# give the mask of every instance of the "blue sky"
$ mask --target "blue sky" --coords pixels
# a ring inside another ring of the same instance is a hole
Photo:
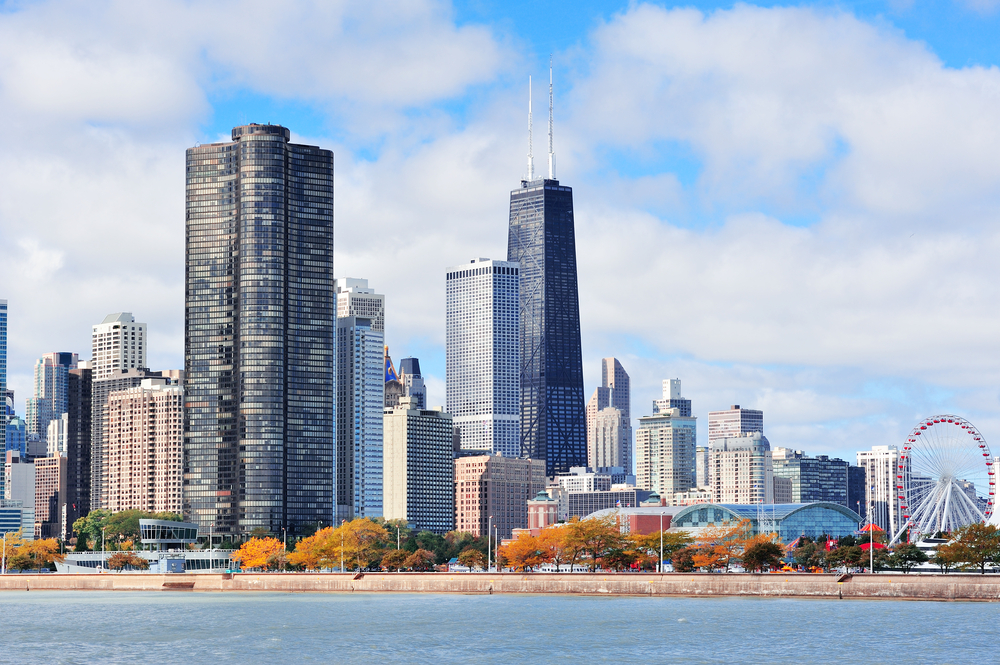
[[[680,377],[704,429],[707,411],[736,403],[763,409],[771,444],[852,458],[856,449],[899,441],[918,418],[946,410],[967,416],[990,438],[1000,437],[1000,281],[995,256],[1000,247],[1000,3],[990,0],[959,2],[684,4],[589,2],[299,2],[276,11],[264,1],[0,2],[0,120],[11,130],[0,158],[0,295],[11,302],[9,377],[22,411],[35,357],[57,349],[88,354],[90,326],[111,311],[131,311],[150,326],[150,365],[163,368],[183,365],[183,153],[195,143],[225,139],[234,125],[252,121],[284,124],[300,140],[332,148],[337,160],[337,272],[367,279],[387,297],[387,339],[394,357],[420,356],[434,402],[444,401],[443,268],[476,257],[506,254],[507,195],[525,171],[527,78],[534,77],[536,165],[543,164],[547,64],[554,57],[558,176],[575,190],[586,390],[596,387],[600,357],[618,356],[633,378],[633,414],[646,414],[664,378]]]

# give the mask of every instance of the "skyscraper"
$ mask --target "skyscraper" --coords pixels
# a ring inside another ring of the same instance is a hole
[[[682,416],[691,416],[691,400],[682,397],[681,388],[681,380],[678,378],[674,379],[665,379],[662,383],[662,399],[653,400],[653,414],[673,408],[679,408]]]
[[[403,396],[416,398],[416,402],[417,408],[422,410],[427,408],[426,399],[426,388],[420,370],[419,359],[410,357],[401,359],[399,365],[399,379],[403,385]]]
[[[719,439],[742,436],[750,433],[757,432],[763,433],[763,416],[762,411],[741,408],[740,405],[732,405],[729,410],[709,412],[708,419],[708,440],[709,444]]]
[[[373,288],[369,287],[367,279],[347,278],[337,278],[335,284],[337,299],[337,318],[346,318],[352,316],[369,319],[371,320],[371,329],[377,332],[384,332],[385,326],[385,295],[376,293]]]
[[[552,146],[552,89],[550,72],[549,156],[548,177],[535,178],[531,144],[531,104],[529,95],[529,132],[528,173],[518,189],[511,191],[507,259],[520,265],[521,404],[520,419],[522,455],[546,461],[546,475],[567,471],[571,466],[585,466],[587,460],[586,423],[572,188],[560,184],[555,175],[555,158]]]
[[[206,144],[186,150],[186,260],[184,514],[207,531],[212,524],[216,534],[243,534],[259,527],[278,534],[283,527],[293,532],[304,524],[332,521],[333,506],[335,303],[333,272],[333,152],[318,147],[290,143],[290,131],[282,126],[253,124],[233,128],[231,142]]]
[[[780,447],[772,448],[773,473],[775,478],[788,478],[791,482],[791,494],[790,503],[828,502],[836,503],[855,510],[856,506],[849,505],[848,496],[849,483],[848,472],[849,463],[843,460],[822,455],[812,458],[805,456],[802,452]]]
[[[49,422],[60,417],[68,411],[68,370],[77,368],[78,360],[77,354],[65,352],[46,353],[36,362],[34,370],[34,394],[28,398],[26,408],[27,435],[37,435],[42,443],[46,442]]]
[[[6,426],[8,418],[6,406],[6,397],[7,393],[6,382],[7,338],[7,299],[0,299],[0,397],[4,402],[0,407],[0,451],[6,451]]]
[[[749,505],[761,503],[770,504],[774,502],[772,456],[769,441],[758,431],[723,438],[712,441],[711,450],[713,473],[713,502],[718,503],[728,503]]]
[[[631,451],[630,386],[629,376],[616,358],[603,358],[602,363],[602,385],[597,388],[587,404],[586,413],[587,433],[588,465],[595,468],[604,467],[623,467],[627,474],[632,474]]]
[[[887,532],[890,538],[895,536],[901,527],[903,520],[899,493],[896,489],[900,453],[896,446],[882,445],[874,446],[870,450],[857,452],[857,466],[863,468],[866,480],[865,495],[859,499],[863,502],[862,508],[869,520]]]
[[[107,315],[101,323],[92,326],[92,357],[94,378],[100,380],[122,371],[146,368],[147,337],[148,327],[146,323],[137,323],[131,312],[118,312]]]
[[[383,515],[383,415],[385,406],[384,333],[373,329],[373,319],[353,316],[337,319],[336,396],[336,416],[337,420],[335,461],[336,481],[336,521],[349,520],[358,517],[377,517]]]
[[[90,507],[92,464],[92,403],[93,387],[91,363],[81,361],[76,369],[68,370],[68,423],[66,439],[66,455],[67,459],[66,488],[67,523],[71,529],[74,520],[89,513]]]
[[[676,408],[640,418],[636,436],[636,483],[639,488],[656,492],[672,501],[673,494],[687,491],[693,486],[695,474],[696,418],[680,415],[680,410]]]
[[[446,411],[451,414],[462,450],[481,450],[485,453],[498,453],[508,457],[520,457],[523,451],[520,434],[519,316],[519,265],[515,263],[480,258],[448,269],[446,273]]]

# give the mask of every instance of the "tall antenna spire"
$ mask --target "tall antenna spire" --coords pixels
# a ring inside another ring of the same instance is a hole
[[[532,142],[532,107],[531,84],[531,77],[529,74],[529,97],[528,120],[528,152],[527,156],[528,160],[528,165],[527,180],[530,181],[534,180],[534,172]]]
[[[555,167],[555,155],[553,149],[553,94],[552,71],[552,57],[550,53],[550,74],[549,97],[548,143],[548,178],[553,180],[556,178]]]

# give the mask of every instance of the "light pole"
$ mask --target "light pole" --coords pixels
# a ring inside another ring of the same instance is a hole
[[[214,522],[210,524],[210,536],[208,545],[209,547],[209,551],[213,550],[214,530]]]
[[[283,537],[283,546],[286,551],[287,551],[287,534],[286,527],[282,527]]]
[[[102,570],[106,569],[106,560],[105,539],[105,533],[106,527],[102,527]]]
[[[342,532],[341,536],[342,536],[341,559],[341,572],[344,573],[344,528],[345,520],[342,520]]]
[[[487,531],[488,541],[487,553],[488,557],[488,561],[487,572],[491,572],[491,552],[492,546],[491,546],[492,524],[492,514],[488,520],[488,527]]]
[[[2,567],[0,567],[0,574],[6,574],[6,540],[7,532],[4,532],[3,537],[3,546],[2,563]]]
[[[663,514],[661,511],[660,516],[660,545],[659,562],[658,567],[661,574],[663,573]]]
[[[397,550],[401,549],[400,548],[400,528],[397,524]]]

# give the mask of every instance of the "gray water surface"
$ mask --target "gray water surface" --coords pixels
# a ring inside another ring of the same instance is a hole
[[[994,631],[1000,623],[1000,604],[880,601],[731,598],[684,598],[403,594],[321,594],[141,592],[30,592],[1,592],[0,662],[91,663],[175,662],[185,665],[235,663],[411,663],[518,662],[699,663],[951,662],[960,663],[996,662]]]

